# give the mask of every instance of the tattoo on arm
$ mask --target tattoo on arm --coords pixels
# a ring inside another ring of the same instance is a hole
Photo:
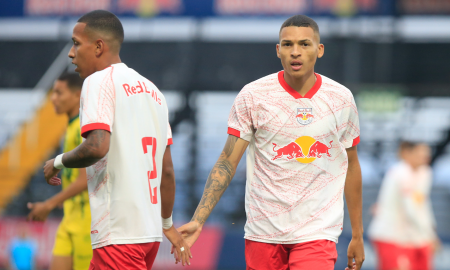
[[[103,145],[108,138],[108,147],[109,145],[109,134],[105,134],[109,131],[101,130],[92,130],[89,134],[86,140],[81,144],[73,150],[68,152],[64,154],[62,161],[65,167],[72,168],[82,168],[90,166],[94,164],[104,157],[100,153]]]
[[[239,138],[230,135],[227,141],[219,159],[211,171],[206,183],[203,195],[201,200],[193,216],[192,221],[196,221],[200,223],[200,224],[204,224],[215,206],[227,188],[231,181],[235,173],[235,168],[227,158],[230,156],[234,148],[236,142]]]

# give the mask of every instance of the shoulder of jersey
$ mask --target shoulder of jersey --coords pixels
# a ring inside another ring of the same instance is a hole
[[[102,70],[94,72],[94,73],[88,76],[85,80],[85,82],[89,81],[90,80],[99,80],[103,79],[106,75],[110,73],[112,68],[114,67],[110,66]]]
[[[400,161],[391,166],[387,171],[386,174],[389,178],[398,179],[402,176],[408,171],[408,167],[407,166],[404,162]]]
[[[330,93],[334,95],[337,95],[345,97],[353,97],[352,93],[348,88],[341,84],[325,76],[320,74],[322,78],[322,80],[321,91]]]
[[[275,73],[271,74],[251,82],[247,84],[243,87],[241,91],[244,92],[252,92],[260,90],[262,90],[265,88],[269,88],[272,86],[276,85],[278,82],[278,73]]]

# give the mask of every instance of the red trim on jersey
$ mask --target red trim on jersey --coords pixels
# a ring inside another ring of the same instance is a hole
[[[232,128],[230,127],[228,127],[228,131],[227,133],[229,134],[237,137],[240,138],[240,131]]]
[[[357,145],[358,143],[359,145],[360,140],[360,136],[359,136],[353,140],[353,142],[352,147]]]
[[[316,73],[314,73],[316,77],[317,78],[315,83],[311,89],[307,92],[305,96],[302,96],[289,85],[284,79],[284,71],[280,71],[278,74],[278,78],[279,82],[284,89],[296,99],[302,98],[306,98],[311,99],[320,88],[322,84],[322,79],[320,75]]]
[[[109,132],[111,132],[110,127],[108,124],[100,123],[90,123],[92,124],[88,124],[82,127],[81,128],[81,136],[84,138],[88,137],[86,133],[93,130],[105,130]]]
[[[174,139],[170,138],[169,137],[167,145],[172,145],[173,144],[173,140]]]

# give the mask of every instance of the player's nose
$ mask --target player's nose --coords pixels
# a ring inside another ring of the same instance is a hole
[[[300,46],[299,46],[296,44],[293,45],[295,46],[292,46],[291,56],[294,58],[296,58],[302,55],[301,54]]]
[[[75,56],[75,51],[74,46],[72,46],[68,54],[68,57],[73,59]]]

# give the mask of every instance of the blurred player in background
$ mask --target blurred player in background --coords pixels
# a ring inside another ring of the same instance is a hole
[[[429,145],[404,141],[400,145],[399,153],[401,161],[390,169],[386,174],[382,183],[377,203],[375,209],[375,214],[368,232],[378,256],[378,269],[383,270],[428,270],[432,269],[433,251],[440,246],[440,242],[435,231],[435,221],[429,196],[432,182],[432,172],[429,165],[430,159],[430,150]]]
[[[281,27],[279,35],[280,41],[276,48],[284,70],[264,77],[245,86],[237,97],[231,110],[228,122],[228,138],[220,157],[209,175],[202,198],[190,223],[183,225],[179,230],[191,246],[196,241],[206,220],[233,178],[238,164],[247,147],[247,179],[245,204],[247,219],[245,227],[245,253],[247,268],[260,270],[269,269],[313,269],[332,270],[337,258],[336,243],[342,231],[344,210],[343,194],[345,194],[351,221],[353,237],[348,248],[348,266],[352,269],[360,269],[364,258],[362,215],[362,188],[361,173],[356,147],[359,141],[359,125],[357,109],[352,94],[347,88],[328,78],[313,72],[316,60],[324,55],[324,46],[320,42],[319,29],[315,21],[306,16],[298,15],[287,19]]]
[[[57,232],[53,251],[53,255],[50,266],[50,270],[88,270],[92,256],[92,248],[90,244],[90,228],[91,216],[89,204],[89,196],[87,190],[86,169],[63,168],[61,177],[62,183],[62,191],[44,202],[28,203],[28,207],[31,211],[28,217],[29,220],[45,221],[49,213],[57,206],[63,204],[64,206],[64,216]],[[55,81],[52,92],[51,98],[57,114],[66,114],[69,120],[64,142],[63,152],[67,152],[76,148],[82,141],[80,127],[79,111],[80,105],[80,98],[83,81],[77,73],[64,73]]]
[[[175,181],[170,149],[172,142],[170,127],[168,123],[168,110],[165,98],[154,84],[120,61],[119,53],[124,37],[123,25],[114,14],[103,10],[96,10],[83,15],[75,25],[72,36],[73,44],[69,54],[81,78],[85,78],[82,91],[80,112],[81,134],[85,139],[76,149],[64,153],[46,162],[44,172],[47,182],[53,185],[60,184],[60,179],[55,177],[61,168],[87,168],[88,188],[92,215],[91,234],[93,257],[89,269],[151,269],[162,238],[162,232],[177,249],[183,265],[189,264],[190,249],[174,227],[172,221],[172,212],[175,196]]]
[[[9,270],[32,270],[36,269],[37,244],[35,240],[29,237],[28,224],[19,224],[19,233],[17,237],[12,240],[9,246],[9,251],[10,255],[9,262]]]

